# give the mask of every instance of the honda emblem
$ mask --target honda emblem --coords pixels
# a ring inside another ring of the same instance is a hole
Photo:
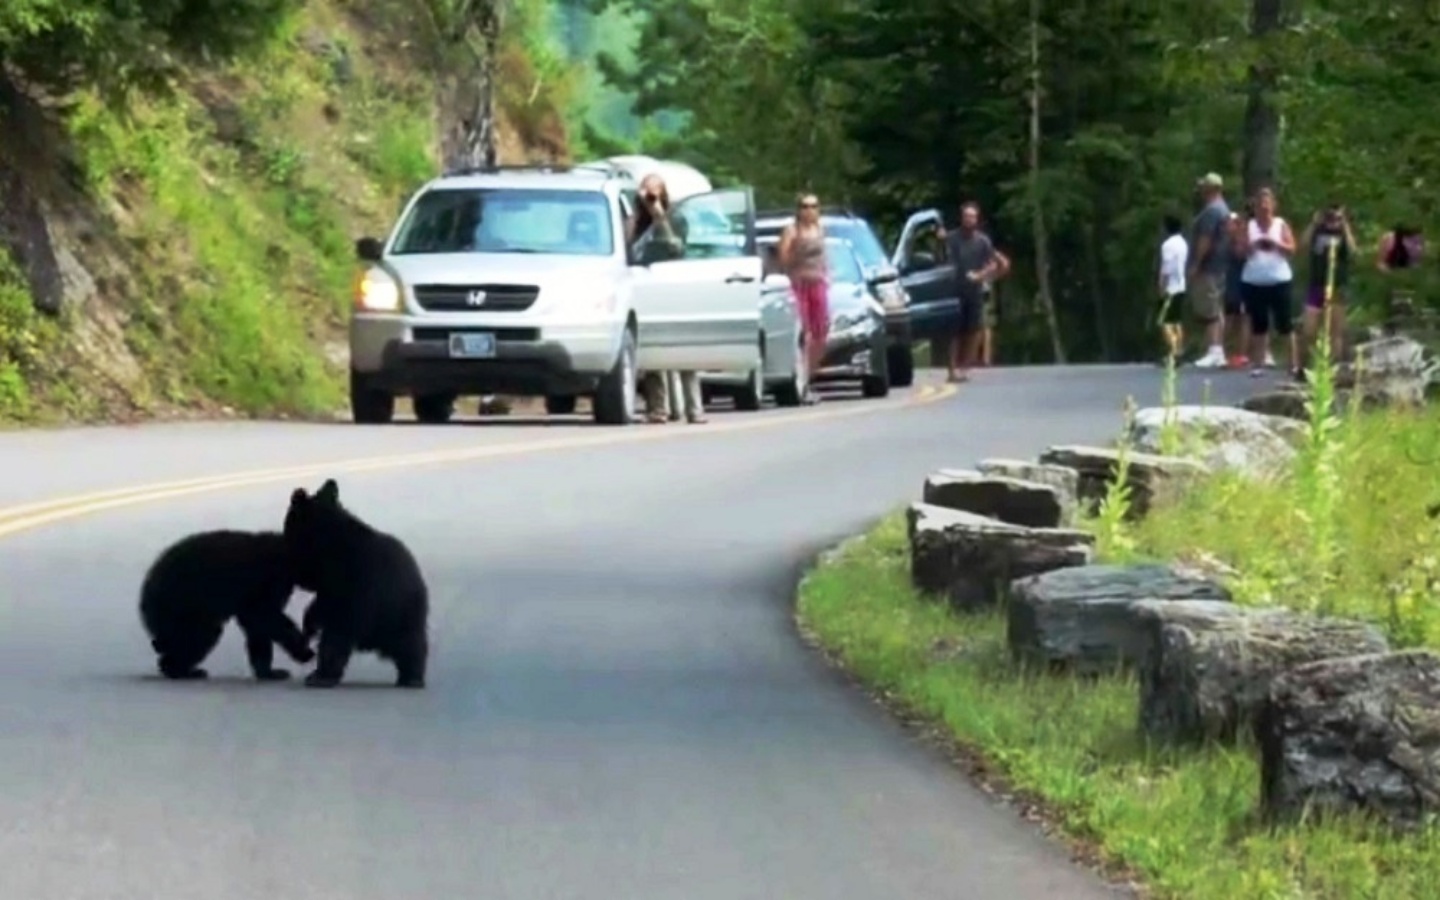
[[[476,289],[469,292],[466,298],[466,304],[470,307],[478,307],[484,304],[488,294],[483,290]]]

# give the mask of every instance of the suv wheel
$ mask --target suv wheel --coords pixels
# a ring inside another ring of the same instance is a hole
[[[883,398],[889,394],[891,385],[888,354],[882,344],[871,350],[872,373],[862,378],[862,395],[867,398]]]
[[[545,407],[548,415],[569,415],[574,413],[577,407],[578,399],[575,395],[555,395],[545,397]]]
[[[352,369],[350,373],[350,399],[352,419],[357,424],[388,424],[393,420],[395,401],[394,396],[387,391],[373,386],[369,377]]]
[[[429,424],[443,424],[449,421],[454,413],[456,396],[452,394],[432,394],[413,396],[412,403],[417,420],[422,423]]]
[[[624,333],[619,355],[611,371],[601,378],[593,399],[593,418],[598,424],[615,425],[627,425],[631,423],[636,411],[636,343],[634,331],[627,327]]]
[[[802,336],[797,339],[794,368],[785,381],[776,386],[773,392],[777,405],[783,407],[796,407],[803,403],[809,388],[807,365],[805,354],[805,342]]]
[[[891,386],[904,388],[912,386],[914,379],[914,366],[913,347],[909,342],[892,346],[887,350],[887,362]]]
[[[765,362],[763,348],[760,361],[757,368],[751,371],[746,383],[736,390],[734,402],[737,409],[743,411],[757,411],[763,408],[765,393]]]

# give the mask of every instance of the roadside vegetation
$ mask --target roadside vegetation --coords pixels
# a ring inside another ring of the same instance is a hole
[[[1368,900],[1425,896],[1440,876],[1440,831],[1428,827],[1406,836],[1354,817],[1271,829],[1258,824],[1259,768],[1255,747],[1157,748],[1137,732],[1139,687],[1129,674],[1087,680],[1024,670],[1007,652],[1003,612],[963,616],[911,588],[904,516],[894,515],[811,573],[800,586],[797,614],[803,630],[873,691],[962,746],[985,771],[1038,803],[1058,826],[1112,873],[1137,876],[1160,896],[1196,900],[1320,898]],[[1126,524],[1128,498],[1118,478],[1087,525],[1095,532],[1101,562],[1184,561],[1233,569],[1229,582],[1239,602],[1366,619],[1381,626],[1396,647],[1440,645],[1433,586],[1440,571],[1440,529],[1425,510],[1440,495],[1440,471],[1433,456],[1440,419],[1427,413],[1332,411],[1333,376],[1322,340],[1306,444],[1286,478],[1261,484],[1221,475],[1134,526]]]
[[[219,17],[204,3],[144,4],[122,12],[105,3],[6,3],[0,13],[0,166],[0,373],[0,422],[138,417],[226,408],[247,415],[326,415],[343,406],[343,330],[353,275],[353,237],[384,230],[408,191],[439,171],[444,72],[456,58],[438,35],[445,0],[248,0]],[[567,121],[574,118],[575,76],[551,38],[545,3],[521,0],[508,5],[497,66],[502,82],[496,93],[502,161],[560,157],[568,152]]]

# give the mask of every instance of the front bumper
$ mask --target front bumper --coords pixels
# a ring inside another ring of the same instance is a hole
[[[398,393],[504,394],[534,396],[587,393],[594,390],[600,378],[613,369],[623,334],[623,323],[599,323],[570,326],[483,325],[466,316],[413,318],[405,316],[355,315],[350,322],[351,367],[375,387]],[[449,336],[457,332],[484,332],[495,336],[495,356],[481,359],[451,358]]]

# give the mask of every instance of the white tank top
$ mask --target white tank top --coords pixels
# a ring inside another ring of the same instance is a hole
[[[1293,274],[1289,259],[1277,250],[1261,249],[1255,248],[1242,267],[1241,282],[1259,286],[1279,284],[1293,280]],[[1248,238],[1252,245],[1264,237],[1279,245],[1285,220],[1277,216],[1273,218],[1268,229],[1262,229],[1256,221],[1252,219],[1247,224]]]

